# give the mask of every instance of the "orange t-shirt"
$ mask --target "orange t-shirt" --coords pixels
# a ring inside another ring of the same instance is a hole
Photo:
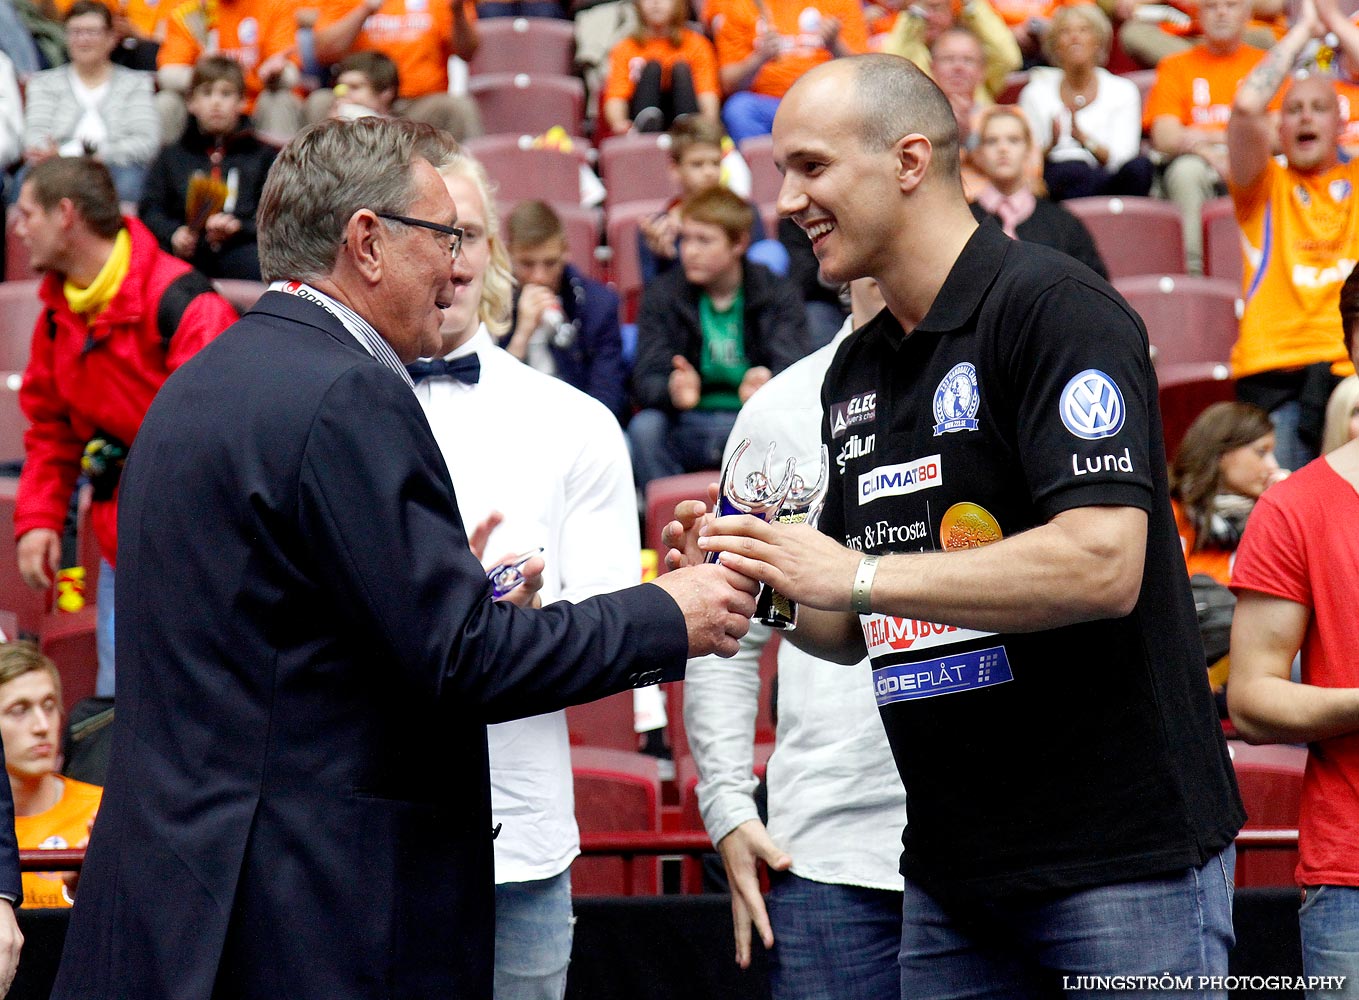
[[[716,23],[716,48],[719,66],[740,63],[753,52],[758,33],[766,28],[763,10],[769,12],[774,22],[773,28],[781,37],[781,55],[763,64],[750,86],[750,92],[781,98],[796,80],[813,67],[833,58],[817,29],[823,18],[837,18],[841,23],[840,38],[853,53],[864,53],[867,49],[867,31],[861,7],[857,0],[772,0],[757,7],[755,0],[724,0],[720,20]]]
[[[662,86],[669,88],[671,67],[679,61],[689,64],[696,94],[720,94],[715,52],[711,43],[695,31],[683,29],[680,46],[674,47],[668,39],[652,37],[640,44],[633,37],[627,37],[618,42],[611,51],[609,74],[603,97],[605,101],[615,99],[630,100],[645,63],[654,61],[662,65]]]
[[[1074,0],[993,0],[992,6],[1010,28],[1033,19],[1045,21],[1050,20],[1059,7],[1070,4]]]
[[[1359,160],[1339,164],[1311,175],[1297,172],[1271,159],[1257,181],[1247,189],[1231,186],[1236,218],[1245,242],[1243,285],[1244,311],[1230,363],[1236,377],[1330,361],[1337,376],[1354,372],[1345,352],[1338,309],[1340,287],[1359,259]]]
[[[378,51],[390,57],[398,66],[400,98],[410,99],[448,91],[447,62],[453,53],[452,42],[453,16],[450,4],[444,0],[386,0],[377,12],[368,17],[349,51]],[[357,0],[322,0],[317,25],[318,31],[343,18],[354,9]],[[470,23],[476,20],[476,4],[468,0],[462,6]]]
[[[251,106],[264,87],[255,69],[273,55],[294,48],[297,28],[292,6],[262,0],[188,0],[170,10],[165,39],[160,48],[157,59],[158,66],[195,64],[201,55],[216,53],[235,59],[244,68],[246,97]]]
[[[72,848],[85,842],[89,834],[89,825],[98,810],[102,796],[102,788],[59,775],[63,785],[62,796],[54,806],[42,813],[29,816],[15,816],[15,827],[18,846],[21,850],[56,850]],[[27,872],[22,875],[23,908],[54,907],[68,907],[72,905],[63,892],[62,872]]]
[[[1230,574],[1234,551],[1218,548],[1205,548],[1194,552],[1194,547],[1197,541],[1197,531],[1180,501],[1172,498],[1172,508],[1181,542],[1188,575],[1206,574],[1225,586],[1230,583]]]
[[[1217,55],[1202,45],[1163,58],[1157,68],[1155,80],[1145,102],[1143,124],[1148,130],[1157,117],[1172,116],[1186,126],[1221,131],[1224,135],[1238,84],[1264,58],[1264,51],[1242,44],[1230,56]]]

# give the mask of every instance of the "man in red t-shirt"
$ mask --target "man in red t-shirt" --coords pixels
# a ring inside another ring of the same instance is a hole
[[[1249,519],[1233,570],[1232,587],[1239,597],[1232,630],[1229,710],[1238,729],[1249,742],[1308,743],[1309,758],[1304,777],[1299,827],[1300,860],[1295,875],[1304,892],[1299,914],[1306,975],[1359,977],[1359,801],[1359,620],[1354,611],[1359,579],[1359,443],[1354,441],[1307,465],[1262,495]],[[1352,272],[1341,289],[1340,308],[1347,351],[1359,364],[1359,272]],[[1300,649],[1302,656],[1302,683],[1290,682],[1291,663]]]

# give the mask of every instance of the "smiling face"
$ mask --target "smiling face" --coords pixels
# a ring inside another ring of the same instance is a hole
[[[1309,76],[1293,81],[1283,101],[1279,127],[1280,144],[1290,166],[1302,172],[1317,172],[1328,168],[1338,162],[1337,139],[1340,123],[1338,102],[1332,81],[1320,76]]]
[[[0,738],[3,738],[5,766],[11,776],[20,781],[36,781],[56,771],[61,739],[61,706],[54,681],[46,670],[36,669],[20,675],[0,686]]]
[[[774,157],[785,175],[777,202],[780,215],[791,217],[810,237],[823,282],[837,284],[883,273],[892,254],[896,212],[904,210],[903,195],[897,181],[897,158],[894,147],[878,150],[865,148],[860,117],[852,101],[845,101],[849,73],[831,64],[816,78],[794,88],[781,102],[773,127]]]

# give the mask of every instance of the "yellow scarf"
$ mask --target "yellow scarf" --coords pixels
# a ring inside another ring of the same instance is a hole
[[[113,250],[99,273],[87,288],[77,288],[68,279],[64,284],[63,291],[68,304],[74,313],[91,318],[104,309],[117,294],[130,269],[130,235],[125,227],[119,231],[114,241]]]

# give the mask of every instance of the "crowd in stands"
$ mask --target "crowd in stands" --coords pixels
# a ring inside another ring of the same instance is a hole
[[[904,56],[932,75],[951,104],[962,141],[961,174],[974,217],[1016,239],[1055,247],[1106,278],[1116,263],[1064,201],[1095,196],[1162,197],[1181,212],[1187,273],[1204,272],[1203,207],[1230,194],[1244,257],[1239,337],[1228,361],[1239,401],[1210,405],[1191,425],[1170,462],[1170,486],[1187,569],[1228,588],[1247,521],[1266,492],[1313,459],[1359,438],[1359,386],[1336,311],[1341,287],[1359,259],[1359,89],[1359,28],[1336,0],[1303,0],[1290,23],[1281,0],[1100,0],[923,0],[908,7],[830,0],[614,0],[568,10],[551,0],[320,0],[311,8],[270,0],[162,0],[162,4],[0,0],[0,171],[18,249],[44,277],[42,323],[20,396],[31,425],[15,527],[24,579],[37,590],[51,585],[70,494],[96,442],[114,464],[124,455],[154,394],[170,372],[236,317],[207,284],[183,290],[184,274],[260,282],[255,213],[277,152],[303,127],[330,118],[409,117],[471,141],[504,131],[481,113],[459,72],[475,71],[480,26],[493,16],[577,18],[578,54],[601,49],[584,118],[560,123],[578,146],[661,132],[670,167],[630,239],[609,247],[573,247],[559,206],[541,198],[496,206],[494,183],[471,158],[444,179],[478,208],[464,235],[463,254],[480,254],[449,359],[494,349],[595,399],[625,432],[636,491],[658,478],[718,468],[744,405],[774,376],[832,342],[849,315],[848,290],[822,281],[809,234],[754,200],[750,170],[786,91],[813,66],[873,49]],[[9,764],[22,847],[77,845],[99,802],[99,790],[59,776],[54,749],[47,766]],[[6,744],[57,740],[62,685],[52,663],[20,643],[0,646],[0,720]],[[114,693],[112,604],[117,545],[111,490],[95,493],[94,527],[102,546],[100,692]],[[580,249],[635,260],[642,287],[632,298],[609,285],[610,270],[577,267]],[[143,345],[102,372],[84,345],[122,330]],[[69,886],[58,877],[25,875],[25,905],[70,905]],[[550,423],[549,399],[517,398],[506,389],[501,402]],[[740,808],[714,822],[728,830],[746,819]],[[559,718],[541,739],[565,742]]]

